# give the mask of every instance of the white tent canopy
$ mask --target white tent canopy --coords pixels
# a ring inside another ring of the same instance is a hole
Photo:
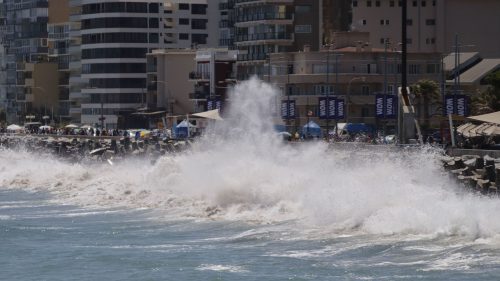
[[[9,131],[19,131],[23,129],[24,128],[16,124],[12,124],[10,125],[6,128],[8,132]]]
[[[471,120],[484,122],[496,124],[500,124],[500,111],[497,112],[481,115],[474,116],[466,117]]]
[[[70,125],[66,125],[65,128],[78,128],[78,126],[74,124],[68,124]]]
[[[219,113],[219,110],[217,109],[213,110],[198,113],[192,114],[192,116],[205,118],[215,120],[223,120]]]

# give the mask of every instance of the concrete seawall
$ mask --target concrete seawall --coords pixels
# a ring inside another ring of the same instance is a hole
[[[475,155],[481,157],[490,156],[488,157],[495,158],[500,158],[500,150],[493,150],[473,149],[464,149],[454,148],[450,148],[446,150],[446,154],[452,157],[460,157],[466,155]]]

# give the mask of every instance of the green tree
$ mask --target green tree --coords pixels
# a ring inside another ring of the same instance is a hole
[[[500,70],[495,72],[488,75],[484,80],[489,86],[483,91],[478,91],[478,93],[471,98],[472,115],[478,115],[485,114],[493,112],[500,111]]]
[[[416,105],[418,105],[418,113],[419,119],[423,119],[425,127],[429,127],[430,119],[430,108],[434,105],[442,103],[442,98],[440,92],[439,84],[435,81],[431,80],[420,80],[411,86],[411,93],[415,95],[416,101]],[[423,108],[423,114],[420,114],[421,111],[420,108]]]

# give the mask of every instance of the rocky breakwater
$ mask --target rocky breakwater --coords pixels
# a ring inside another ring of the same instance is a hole
[[[190,146],[190,141],[169,139],[165,140],[155,138],[138,140],[121,137],[99,137],[66,135],[62,136],[54,135],[5,135],[0,135],[0,149],[23,150],[30,152],[42,154],[50,154],[73,162],[92,161],[105,161],[111,164],[129,157],[142,157],[150,159],[154,162],[162,155],[181,152]]]
[[[470,190],[476,191],[485,194],[498,195],[500,188],[500,158],[493,158],[487,155],[486,156],[470,155],[461,155],[463,156],[455,157],[445,156],[442,160],[444,167],[450,174],[454,178],[461,182],[464,186]]]

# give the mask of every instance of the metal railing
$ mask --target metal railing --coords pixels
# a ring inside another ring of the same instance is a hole
[[[259,40],[292,40],[292,35],[291,33],[283,32],[270,32],[266,33],[262,33],[246,34],[241,34],[236,36],[236,42],[254,41]]]
[[[240,23],[241,22],[257,21],[266,20],[292,20],[293,18],[293,14],[289,13],[256,13],[250,14],[252,13],[248,14],[244,14],[240,15],[236,18],[236,22]]]

